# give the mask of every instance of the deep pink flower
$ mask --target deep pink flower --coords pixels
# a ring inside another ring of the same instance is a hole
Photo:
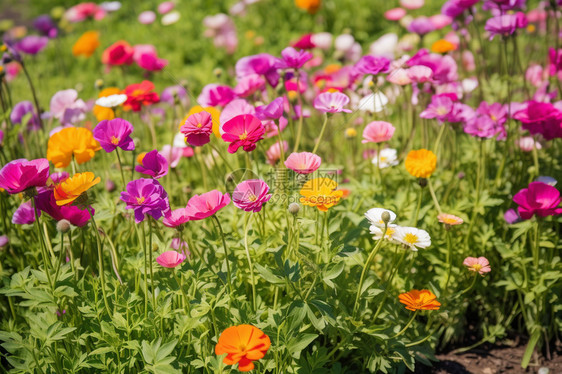
[[[76,5],[68,9],[64,15],[65,18],[70,22],[74,23],[83,21],[90,17],[96,20],[101,20],[106,16],[106,12],[103,8],[96,4],[92,2],[84,2]]]
[[[202,220],[215,214],[215,213],[229,204],[231,200],[228,193],[224,194],[217,190],[213,190],[199,195],[194,195],[188,202],[186,208],[186,214],[190,220]]]
[[[188,117],[184,125],[180,128],[180,132],[185,135],[186,142],[193,146],[201,146],[206,144],[210,142],[210,136],[212,132],[212,119],[210,114],[205,111],[201,111],[203,112],[195,113]]]
[[[35,214],[32,205],[31,201],[24,202],[17,208],[12,217],[12,223],[20,225],[27,224],[31,224],[35,222]],[[38,209],[38,217],[41,213]]]
[[[168,65],[168,61],[164,59],[159,58],[157,54],[156,48],[152,45],[136,45],[132,48],[134,48],[133,59],[139,67],[148,71],[159,71]]]
[[[279,119],[283,114],[283,107],[284,101],[282,97],[279,97],[266,105],[259,106],[255,108],[255,114],[258,119],[262,120],[270,120]]]
[[[421,65],[429,67],[433,72],[432,80],[440,84],[444,84],[458,81],[458,74],[456,61],[451,56],[431,53],[426,49],[420,49],[415,55],[406,62],[407,66]]]
[[[286,47],[281,53],[282,58],[277,60],[275,67],[281,69],[299,69],[308,61],[313,57],[312,53],[302,50],[298,51],[292,47]]]
[[[524,13],[520,12],[515,13],[517,14],[506,14],[495,16],[491,18],[486,22],[485,29],[487,31],[490,33],[490,41],[497,35],[501,35],[505,37],[511,35],[519,28],[525,28],[528,23],[527,19]]]
[[[292,43],[292,47],[306,50],[308,49],[312,49],[316,46],[315,45],[312,40],[313,34],[308,33],[304,35],[298,40]]]
[[[318,95],[314,100],[313,104],[314,108],[321,112],[328,113],[337,113],[342,112],[351,113],[351,110],[347,109],[344,109],[344,106],[348,104],[350,100],[348,96],[340,92],[325,92]]]
[[[170,210],[167,193],[157,180],[153,179],[147,179],[141,178],[128,183],[126,187],[126,191],[121,192],[121,200],[127,204],[126,209],[134,209],[135,223],[139,223],[145,220],[147,214],[157,220],[163,216],[169,216]]]
[[[32,55],[36,55],[45,48],[50,38],[42,36],[30,35],[25,37],[16,43],[13,47],[19,52],[20,52]]]
[[[179,227],[186,223],[186,222],[190,221],[190,219],[185,208],[180,208],[171,211],[169,216],[165,217],[163,220],[163,224],[168,227],[175,228]]]
[[[521,218],[516,210],[512,209],[508,209],[504,214],[504,220],[509,224],[513,224],[521,221]]]
[[[29,161],[26,159],[16,159],[6,164],[0,171],[0,188],[4,189],[10,194],[16,194],[31,188],[45,186],[49,177],[49,163],[47,159],[43,158]]]
[[[549,71],[551,76],[557,75],[556,74],[560,71],[562,71],[562,49],[559,49],[557,52],[553,47],[549,48]]]
[[[212,106],[224,106],[235,98],[235,94],[231,87],[223,85],[213,84],[207,84],[203,89],[201,93],[197,99],[198,104],[203,107]]]
[[[272,87],[276,87],[279,81],[280,76],[275,65],[277,60],[274,56],[263,52],[262,54],[254,55],[241,58],[236,62],[235,68],[237,79],[252,74],[256,74],[264,76],[265,78]]]
[[[481,275],[485,275],[485,273],[487,273],[491,271],[491,266],[490,268],[489,261],[484,257],[480,257],[476,258],[472,257],[468,257],[463,261],[463,265],[467,266],[469,271],[473,271],[477,272]]]
[[[370,142],[375,143],[379,143],[387,141],[391,139],[395,131],[395,127],[391,124],[387,122],[383,121],[373,121],[366,126],[363,132],[363,138],[362,143],[368,143]]]
[[[166,251],[160,255],[156,258],[156,262],[160,265],[167,268],[174,268],[181,264],[186,258],[186,255],[175,251]]]
[[[470,8],[481,0],[449,0],[442,6],[441,10],[442,14],[446,15],[450,17],[455,18],[459,16],[466,10]]]
[[[133,130],[133,126],[126,120],[120,118],[116,118],[111,120],[102,120],[94,129],[93,133],[94,139],[98,141],[103,149],[108,153],[113,151],[118,147],[126,151],[130,151],[135,149],[135,145],[130,135]]]
[[[562,138],[562,112],[553,105],[549,103],[543,103],[535,101],[528,101],[525,109],[517,111],[512,117],[523,123],[522,128],[529,131],[532,134],[541,134],[547,141],[556,138]]]
[[[248,212],[257,212],[261,211],[263,204],[270,200],[272,195],[268,194],[269,190],[269,186],[263,181],[259,179],[253,179],[244,181],[237,185],[232,195],[233,204],[238,208]]]
[[[518,211],[522,219],[530,219],[534,215],[542,217],[557,215],[562,213],[562,208],[558,207],[560,204],[560,192],[554,187],[541,182],[531,182],[528,187],[521,190],[513,197],[513,201],[518,204]]]
[[[155,179],[158,179],[164,176],[168,173],[168,162],[165,157],[161,155],[157,150],[153,150],[146,153],[142,159],[141,164],[136,166],[135,170],[139,173],[151,176]]]
[[[360,73],[365,74],[370,74],[375,75],[381,73],[385,73],[389,72],[390,60],[386,58],[387,57],[367,55],[362,57],[355,65],[355,69]]]
[[[222,137],[223,140],[230,143],[228,150],[229,153],[235,153],[241,146],[247,152],[253,151],[256,147],[257,142],[262,139],[265,133],[265,129],[261,121],[252,115],[248,114],[244,114],[235,117],[225,123],[222,129],[223,132]]]
[[[284,163],[286,167],[294,171],[299,174],[309,174],[314,172],[320,167],[321,163],[321,157],[313,153],[307,152],[301,152],[299,153],[291,153]]]
[[[50,216],[57,221],[64,219],[68,220],[72,224],[79,227],[85,226],[89,221],[91,217],[90,212],[86,209],[82,209],[74,205],[69,205],[61,206],[57,205],[53,190],[49,189],[43,189],[35,198],[37,208]],[[94,208],[90,206],[89,208],[94,215],[95,213]]]

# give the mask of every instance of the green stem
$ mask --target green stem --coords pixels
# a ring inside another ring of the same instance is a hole
[[[450,230],[446,228],[447,249],[447,261],[448,267],[447,276],[444,289],[447,292],[449,282],[452,269],[452,247],[450,234]]]
[[[230,267],[228,250],[223,230],[219,220],[218,219],[214,214],[212,217],[217,225],[222,239],[223,246],[225,253],[226,264],[227,270],[227,277],[229,288],[230,293],[232,298],[233,292],[233,290],[231,278],[231,272]]]
[[[404,328],[391,338],[392,339],[393,339],[403,334],[410,326],[413,322],[419,311],[420,310],[416,310],[412,315],[407,323]]]
[[[91,220],[96,237],[98,253],[100,279],[102,287],[102,292],[104,300],[105,309],[109,316],[113,316],[110,312],[109,305],[107,299],[104,268],[102,252],[102,243],[97,225],[96,223],[90,206],[87,206],[87,209],[90,215]]]
[[[420,186],[420,190],[418,196],[418,200],[415,212],[413,218],[412,216],[412,221],[411,223],[413,227],[417,226],[418,219],[419,213],[421,207],[421,203],[423,195],[423,192],[424,188]]]
[[[251,219],[251,213],[247,213],[245,218],[244,233],[244,244],[249,267],[250,273],[252,292],[252,303],[254,312],[258,311],[257,310],[256,305],[256,294],[255,281],[253,267],[251,258],[248,246],[248,224]]]
[[[119,152],[119,148],[118,147],[115,149],[118,162],[121,176],[123,186],[123,190],[125,190],[127,185],[125,178],[121,160]]]
[[[406,252],[405,250],[404,250],[397,264],[394,268],[387,282],[386,281],[385,292],[383,298],[373,318],[372,317],[372,321],[376,321],[376,319],[380,313],[388,296],[388,292],[386,290],[392,283],[392,281],[394,277],[401,265],[405,256]]]
[[[436,197],[432,183],[430,178],[428,178],[428,185],[430,193],[431,196],[437,210],[440,215],[442,212],[438,201]]]
[[[41,251],[43,259],[45,272],[52,290],[54,290],[54,284],[51,276],[49,266],[50,268],[50,262],[48,257],[46,251],[43,234],[39,226],[39,219],[38,210],[36,206],[35,198],[33,196],[31,199],[35,217],[35,225],[40,243]]]
[[[153,257],[152,240],[153,232],[151,218],[150,216],[147,222],[149,226],[149,245],[148,249],[149,255],[149,266],[150,270],[151,288],[152,307],[155,312],[156,308],[156,302],[154,288],[153,264]]]
[[[327,112],[325,115],[325,119],[323,124],[322,127],[319,137],[316,142],[315,146],[312,152],[312,153],[316,153],[316,152],[323,137],[326,127],[327,127],[328,119],[329,118]]]
[[[459,293],[459,297],[460,296],[470,291],[474,286],[478,277],[478,273],[475,273],[473,277],[473,281],[471,282],[470,286],[461,292]]]

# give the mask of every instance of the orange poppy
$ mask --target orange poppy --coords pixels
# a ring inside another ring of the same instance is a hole
[[[413,176],[417,178],[428,178],[432,175],[436,168],[437,161],[437,157],[432,151],[424,149],[418,150],[413,150],[409,152],[406,158],[405,163],[405,167],[408,172]]]
[[[305,10],[309,13],[312,14],[316,13],[319,9],[321,5],[321,0],[295,0],[295,5],[299,8]]]
[[[68,127],[57,132],[50,137],[48,142],[47,159],[53,163],[55,167],[60,168],[66,167],[70,164],[73,155],[79,165],[88,161],[94,156],[95,152],[101,149],[99,143],[94,139],[91,131],[85,128]]]
[[[251,325],[243,324],[244,325],[233,326],[226,329],[222,332],[215,348],[215,353],[218,355],[228,354],[222,362],[228,365],[233,365],[238,363],[238,370],[245,372],[250,371],[254,369],[254,365],[253,361],[258,360],[264,357],[271,345],[270,338],[261,330]]]
[[[54,195],[57,205],[60,206],[70,204],[87,192],[88,189],[100,182],[100,177],[95,178],[94,174],[90,172],[76,173],[74,176],[63,181],[56,186],[54,190]]]
[[[304,184],[299,193],[304,197],[300,197],[300,202],[304,205],[316,207],[321,211],[326,211],[330,208],[336,205],[345,192],[341,190],[336,190],[338,184],[334,180],[327,178],[316,178],[308,181]]]
[[[100,45],[99,36],[99,31],[86,31],[75,43],[72,48],[72,53],[74,56],[78,56],[82,55],[86,57],[91,57],[95,51]]]
[[[414,289],[406,293],[399,294],[399,301],[407,307],[405,308],[412,311],[423,310],[438,310],[441,305],[436,299],[436,295],[429,290],[416,290]]]
[[[445,53],[456,50],[456,46],[452,43],[451,42],[444,39],[440,39],[432,44],[431,49],[433,52],[438,53]]]

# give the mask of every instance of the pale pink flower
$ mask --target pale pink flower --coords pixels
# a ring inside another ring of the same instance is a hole
[[[186,258],[185,254],[179,253],[175,251],[166,251],[156,258],[156,262],[159,264],[164,267],[170,268],[174,268],[181,264]]]
[[[480,257],[476,258],[472,257],[468,257],[463,261],[463,265],[467,266],[468,270],[477,272],[481,275],[485,275],[485,273],[487,273],[491,271],[491,266],[490,268],[489,261],[484,257]]]
[[[317,155],[313,153],[307,152],[302,152],[298,153],[291,153],[284,163],[286,167],[294,171],[299,174],[309,174],[314,172],[320,167],[321,163],[321,158]]]
[[[280,142],[275,142],[266,152],[266,157],[267,161],[271,166],[275,165],[280,158],[281,156],[281,151]],[[283,148],[284,152],[288,152],[288,143],[287,141],[283,141]]]
[[[391,124],[387,122],[383,121],[373,121],[367,125],[363,132],[363,138],[362,143],[368,143],[370,142],[375,143],[379,143],[387,141],[391,139],[395,131],[395,127]]]
[[[183,155],[184,151],[183,148],[175,147],[173,147],[169,145],[164,145],[162,149],[159,153],[162,156],[166,159],[170,167],[171,168],[175,168],[178,164]]]

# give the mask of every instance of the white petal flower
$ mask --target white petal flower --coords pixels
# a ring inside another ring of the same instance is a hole
[[[379,91],[375,93],[367,95],[360,100],[359,104],[357,109],[363,111],[367,112],[376,113],[383,111],[384,107],[388,104],[389,100],[384,93]]]
[[[384,212],[388,212],[390,216],[389,224],[393,222],[396,218],[396,214],[393,212],[389,210],[381,208],[373,208],[368,210],[365,214],[366,218],[371,222],[371,224],[379,227],[384,228],[384,222],[382,219],[382,213]]]
[[[173,11],[163,16],[161,20],[162,25],[167,26],[175,23],[178,22],[181,16],[179,12],[177,11]]]
[[[180,148],[186,148],[187,146],[187,145],[185,141],[185,135],[181,133],[177,133],[174,138],[173,143],[173,147]]]
[[[390,223],[387,227],[386,232],[384,235],[385,239],[395,243],[400,244],[400,243],[395,237],[397,231],[400,227],[396,225]],[[383,235],[384,225],[382,228],[378,226],[372,225],[370,227],[370,233],[374,235],[373,238],[375,240],[379,240]]]
[[[414,251],[416,251],[420,248],[426,248],[431,245],[431,239],[429,234],[424,230],[413,227],[399,227],[393,237],[401,243],[409,247]]]
[[[380,155],[375,155],[372,161],[373,164],[376,165],[380,162],[380,169],[386,168],[392,166],[398,165],[397,149],[386,148],[380,151]]]
[[[123,94],[115,94],[109,96],[98,98],[95,103],[96,105],[107,108],[111,108],[116,107],[124,103],[127,99],[127,95]]]

